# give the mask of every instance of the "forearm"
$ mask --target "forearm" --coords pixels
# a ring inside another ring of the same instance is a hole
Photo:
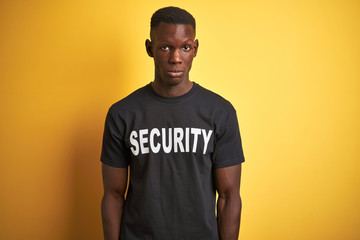
[[[237,240],[238,238],[240,223],[241,209],[242,205],[240,196],[237,193],[232,195],[223,197],[219,195],[217,206],[217,219],[218,229],[220,240]]]
[[[101,208],[103,227],[104,239],[107,240],[118,240],[119,238],[120,232],[120,228],[122,215],[124,203],[124,197],[116,194],[104,194],[101,204]]]

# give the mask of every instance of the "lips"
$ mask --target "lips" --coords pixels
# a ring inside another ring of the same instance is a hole
[[[174,78],[181,77],[184,73],[184,71],[178,70],[172,70],[167,72],[169,76]]]

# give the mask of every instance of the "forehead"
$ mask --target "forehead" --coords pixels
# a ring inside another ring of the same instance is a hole
[[[192,26],[188,24],[172,24],[161,22],[160,23],[160,24],[156,27],[151,30],[151,39],[157,41],[162,41],[181,40],[194,40],[195,36],[195,32]]]

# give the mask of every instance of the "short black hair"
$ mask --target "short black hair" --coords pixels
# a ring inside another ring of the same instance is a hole
[[[151,22],[151,29],[155,28],[156,27],[162,22],[172,24],[188,24],[192,26],[195,33],[196,27],[196,25],[194,17],[188,12],[186,10],[176,7],[171,6],[169,7],[165,7],[158,10],[152,15]]]

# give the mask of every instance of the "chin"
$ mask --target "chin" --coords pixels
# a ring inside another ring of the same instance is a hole
[[[170,86],[174,86],[178,85],[187,81],[186,79],[182,78],[166,78],[168,79],[164,79],[162,82],[166,85]]]
[[[175,79],[177,80],[172,80],[169,85],[173,86],[182,85],[180,84],[184,84],[188,81],[187,80],[179,79]]]

